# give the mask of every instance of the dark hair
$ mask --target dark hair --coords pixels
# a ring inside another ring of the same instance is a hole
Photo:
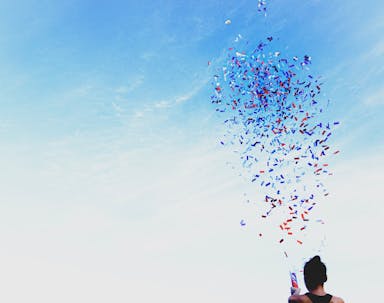
[[[307,262],[306,263],[304,267],[304,278],[305,284],[307,288],[309,291],[314,290],[317,286],[322,285],[327,281],[326,267],[324,263],[322,263],[320,258],[319,256],[315,256]]]

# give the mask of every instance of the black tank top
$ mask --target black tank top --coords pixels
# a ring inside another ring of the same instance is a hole
[[[319,296],[311,293],[306,293],[306,296],[314,303],[329,303],[331,300],[333,295],[327,294],[323,296]]]

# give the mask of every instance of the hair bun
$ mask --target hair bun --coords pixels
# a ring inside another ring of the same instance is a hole
[[[320,256],[317,255],[315,256],[311,259],[310,259],[309,263],[313,264],[317,264],[322,263],[321,260]]]

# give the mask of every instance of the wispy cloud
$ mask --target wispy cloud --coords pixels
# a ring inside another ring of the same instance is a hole
[[[369,60],[373,57],[374,59],[383,57],[384,55],[384,40],[380,41],[379,41],[368,51],[366,53],[363,57],[364,59]]]
[[[144,75],[140,74],[138,74],[126,84],[121,86],[119,86],[113,91],[118,95],[127,94],[133,91],[137,88],[143,83],[145,78]]]
[[[154,105],[155,108],[168,108],[172,106],[171,102],[165,101],[166,100],[163,100],[156,102]]]
[[[384,87],[382,87],[375,91],[371,94],[364,97],[363,100],[364,100],[363,102],[367,105],[375,106],[380,105],[384,105]]]
[[[126,111],[122,108],[122,107],[118,105],[114,102],[112,102],[112,106],[115,111],[117,115],[120,115]]]
[[[143,118],[147,114],[152,113],[158,110],[163,110],[170,109],[183,103],[187,102],[191,100],[201,91],[204,86],[206,86],[209,81],[208,76],[197,83],[197,84],[187,91],[185,93],[171,97],[167,100],[168,99],[163,99],[152,102],[152,105],[148,104],[148,102],[142,102],[144,104],[142,108],[136,108],[133,114],[133,117],[138,118]],[[124,100],[121,97],[119,100],[120,101]],[[140,102],[136,102],[136,104],[142,104]]]
[[[210,78],[207,78],[203,79],[198,83],[191,89],[185,93],[176,97],[175,96],[174,103],[176,105],[185,102],[191,99],[208,83],[209,79]]]
[[[141,53],[139,57],[144,60],[147,61],[153,60],[152,59],[157,57],[157,56],[156,52],[152,51],[143,51],[145,52]]]

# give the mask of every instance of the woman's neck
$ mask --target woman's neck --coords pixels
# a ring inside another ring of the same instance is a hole
[[[326,293],[324,289],[323,285],[320,285],[318,286],[314,289],[309,292],[311,293],[319,296],[323,296],[327,294]]]

